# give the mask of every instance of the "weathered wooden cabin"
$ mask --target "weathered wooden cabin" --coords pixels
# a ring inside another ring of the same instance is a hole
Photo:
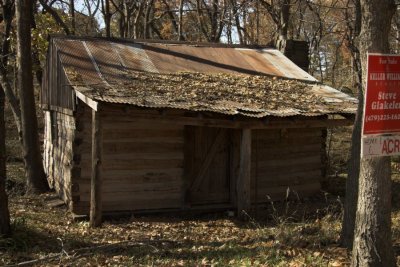
[[[326,158],[326,128],[352,124],[347,115],[353,115],[356,109],[356,100],[319,82],[292,62],[279,51],[272,48],[250,48],[210,44],[164,43],[95,38],[53,37],[50,41],[41,97],[41,102],[45,116],[44,163],[50,184],[75,214],[89,214],[90,209],[105,212],[230,208],[247,211],[256,203],[266,203],[270,199],[284,198],[288,187],[300,196],[310,195],[320,190]]]

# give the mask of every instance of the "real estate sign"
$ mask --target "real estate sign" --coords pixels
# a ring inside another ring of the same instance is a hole
[[[362,156],[367,157],[381,156],[400,155],[400,55],[372,54],[368,54],[367,79],[367,83],[365,97],[363,124]]]

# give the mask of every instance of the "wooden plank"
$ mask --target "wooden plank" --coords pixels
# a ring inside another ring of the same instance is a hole
[[[165,115],[167,116],[146,114],[134,114],[129,117],[129,121],[140,124],[151,121],[159,125],[187,125],[200,126],[224,128],[238,128],[261,129],[303,128],[317,128],[330,127],[349,126],[353,125],[353,121],[346,119],[332,119],[314,118],[280,119],[271,119],[259,118],[261,119],[246,118],[234,120],[231,118],[223,119],[215,118],[199,117],[177,116]],[[119,120],[127,119],[124,115],[119,118]]]
[[[95,111],[99,110],[98,109],[98,102],[84,95],[80,92],[77,90],[73,90],[75,91],[75,95],[82,101]],[[87,88],[82,88],[85,89]]]
[[[122,129],[116,128],[105,130],[103,130],[103,136],[104,140],[126,139],[149,138],[156,138],[173,139],[178,138],[183,139],[183,129],[164,129],[160,128],[152,129],[136,129],[133,127],[127,127],[127,129]]]
[[[274,161],[278,158],[280,158],[285,159],[281,161],[290,160],[294,160],[305,157],[310,157],[310,153],[311,155],[315,154],[320,153],[320,150],[317,149],[317,150],[306,151],[302,152],[292,153],[284,151],[283,151],[279,153],[258,154],[259,159],[258,162],[263,161],[270,161],[268,160]],[[253,157],[253,162],[257,162],[256,161]],[[256,155],[255,154],[254,152],[252,156]]]
[[[191,195],[192,198],[197,199],[196,203],[195,204],[197,205],[202,204],[221,203],[229,203],[225,200],[227,200],[230,198],[230,194],[228,191],[225,191],[221,192],[207,192],[207,196],[206,200],[202,195],[205,193],[201,192],[192,192]]]
[[[197,191],[202,183],[206,173],[216,154],[216,153],[224,140],[225,134],[225,132],[220,129],[219,130],[214,140],[205,157],[199,168],[198,173],[192,183],[189,190],[192,191]]]
[[[190,205],[189,201],[190,193],[189,189],[191,183],[192,171],[194,170],[195,162],[194,158],[195,148],[195,128],[192,126],[185,126],[184,129],[184,171],[182,187],[182,205],[183,209],[188,208]]]
[[[299,153],[307,153],[309,154],[320,153],[321,147],[321,143],[309,144],[298,144],[294,146],[287,146],[283,147],[279,143],[275,145],[270,147],[258,147],[258,155],[262,158],[268,158],[269,156],[278,157],[285,157],[291,155],[295,155]],[[253,156],[255,153],[255,151],[252,151]]]
[[[155,170],[151,169],[135,170],[104,170],[103,169],[102,174],[105,179],[117,179],[115,180],[124,179],[128,179],[133,178],[137,176],[146,176],[150,177],[154,176],[161,177],[159,176],[170,177],[182,177],[183,173],[183,169],[181,168],[169,168],[167,169],[161,169]],[[89,170],[83,168],[81,171],[81,179],[84,179],[86,177],[90,177],[90,170],[88,171]]]
[[[128,115],[122,114],[117,114],[112,118],[107,119],[109,120],[104,121],[104,126],[105,134],[115,130],[119,131],[130,130],[145,130],[149,131],[153,130],[172,131],[183,131],[183,125],[169,124],[159,124],[157,120],[151,120],[151,119],[139,122],[134,118],[125,117]]]
[[[298,138],[284,139],[281,140],[277,139],[266,140],[264,139],[258,140],[258,147],[263,149],[268,148],[280,148],[282,152],[283,151],[287,148],[294,147],[301,145],[320,144],[321,144],[322,140],[323,140],[322,137],[312,137],[314,138],[306,137],[296,137]]]
[[[244,219],[248,219],[247,215],[250,211],[251,205],[251,143],[251,129],[243,129],[240,144],[240,159],[239,174],[237,184],[237,210],[239,218]]]
[[[131,182],[126,181],[125,183],[112,181],[103,182],[103,196],[108,193],[116,193],[143,194],[151,194],[155,192],[163,193],[164,192],[176,192],[181,190],[182,180],[175,179],[171,181],[151,182],[143,182],[129,181]],[[79,192],[84,194],[86,193],[90,193],[90,184],[86,183],[79,183]],[[132,195],[132,199],[136,196]]]
[[[267,160],[259,159],[258,165],[259,171],[268,171],[268,169],[270,169],[277,170],[275,169],[280,168],[283,170],[296,167],[300,167],[304,164],[321,164],[321,160],[320,155],[308,155],[310,156],[299,158],[279,159],[280,158]]]
[[[131,153],[161,153],[159,154],[168,153],[175,153],[183,151],[183,142],[174,143],[156,142],[152,143],[148,142],[143,143],[139,141],[137,142],[127,142],[111,143],[107,143],[103,144],[103,153],[106,155],[115,154],[115,155],[119,154],[123,154],[128,155]],[[86,153],[90,152],[90,146],[84,141],[78,148],[80,153]]]
[[[128,157],[123,159],[117,160],[107,160],[103,158],[103,171],[112,170],[137,170],[142,169],[155,170],[159,169],[178,168],[183,168],[183,159],[132,159]],[[82,161],[80,166],[85,166],[89,165],[89,161]]]
[[[118,143],[159,143],[170,144],[179,143],[183,144],[183,139],[181,136],[173,137],[154,137],[150,135],[151,136],[143,136],[131,138],[123,136],[112,138],[104,139],[104,141],[105,145]]]
[[[287,186],[303,184],[311,182],[311,181],[318,182],[321,180],[321,169],[317,170],[305,171],[300,171],[296,173],[280,174],[271,175],[267,174],[258,176],[258,185],[257,183],[259,189],[264,188],[269,188],[269,187],[286,185]],[[254,183],[252,179],[252,185]]]
[[[155,153],[149,152],[138,152],[116,153],[108,154],[104,155],[104,161],[111,160],[119,160],[130,159],[134,160],[139,159],[152,159],[156,160],[171,159],[183,159],[184,155],[182,151],[178,151],[176,152]]]
[[[103,204],[107,202],[114,201],[120,201],[121,203],[129,201],[137,201],[138,204],[146,205],[146,202],[152,200],[167,201],[171,199],[176,199],[178,203],[180,203],[181,195],[181,190],[176,190],[174,191],[170,191],[162,192],[157,191],[149,192],[133,192],[135,193],[127,192],[111,192],[103,193]],[[82,194],[80,198],[82,201],[86,201],[90,200],[90,196],[86,194]]]
[[[100,116],[98,111],[94,110],[92,112],[92,165],[91,184],[90,207],[90,227],[97,227],[101,225],[102,221],[102,133]]]
[[[240,130],[233,129],[231,133],[230,142],[230,201],[232,205],[236,205],[237,201],[236,196],[237,198],[236,188],[239,174],[240,156],[240,142],[241,134]]]
[[[162,142],[156,143],[148,143],[134,142],[136,143],[128,142],[122,142],[120,143],[110,143],[104,144],[104,153],[123,153],[135,151],[138,152],[157,152],[161,153],[168,152],[181,151],[183,148],[183,142],[175,143],[166,143]]]
[[[277,178],[275,177],[282,177],[293,175],[297,175],[300,173],[304,172],[319,171],[321,174],[321,164],[319,163],[312,163],[310,164],[306,164],[302,165],[294,166],[271,168],[267,168],[263,171],[258,170],[258,175],[264,179],[267,180],[273,180]],[[255,164],[253,165],[252,166],[252,174],[256,172],[256,168]]]
[[[288,138],[307,137],[315,137],[322,136],[322,130],[325,128],[294,128],[290,129],[264,129],[254,130],[257,131],[257,139],[260,140],[272,140],[270,139],[276,140]]]

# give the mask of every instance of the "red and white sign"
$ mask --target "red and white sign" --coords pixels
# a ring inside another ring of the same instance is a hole
[[[362,156],[367,157],[396,155],[400,154],[400,62],[400,55],[368,54],[367,83],[365,98],[363,128]]]
[[[369,158],[379,156],[391,156],[400,154],[400,135],[390,134],[392,135],[378,135],[364,136],[362,142],[362,153],[363,157]]]

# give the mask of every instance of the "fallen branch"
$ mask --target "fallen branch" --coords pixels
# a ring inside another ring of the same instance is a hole
[[[126,247],[139,246],[148,246],[152,248],[156,252],[160,251],[153,244],[166,243],[176,243],[175,241],[167,240],[146,240],[144,241],[123,241],[115,243],[106,244],[92,247],[81,248],[73,250],[67,253],[63,248],[61,252],[55,255],[51,255],[43,257],[38,259],[16,263],[18,264],[7,265],[4,267],[9,267],[28,266],[40,263],[46,262],[50,262],[56,260],[62,260],[63,255],[69,255],[65,258],[69,260],[79,258],[83,256],[87,256],[93,254],[93,252],[106,249],[111,250],[125,244]]]

